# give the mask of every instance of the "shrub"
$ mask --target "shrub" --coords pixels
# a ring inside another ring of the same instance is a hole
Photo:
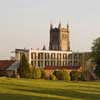
[[[33,68],[32,77],[34,79],[40,79],[41,77],[41,71],[39,67],[35,67]]]
[[[80,81],[81,79],[81,81],[85,81],[84,73],[81,73]]]
[[[70,75],[67,73],[69,72],[63,71],[63,80],[70,81]]]
[[[69,81],[70,79],[70,74],[69,76],[68,72],[64,71],[54,71],[54,73],[53,73],[57,78],[59,80],[65,80]]]
[[[79,72],[75,71],[71,71],[70,74],[72,82],[74,80],[78,80],[79,78]]]
[[[78,81],[81,80],[85,80],[83,74],[83,73],[76,71],[71,71],[70,74],[72,82],[74,80]]]
[[[50,80],[56,80],[56,76],[52,74],[50,76]]]
[[[56,77],[58,80],[62,80],[62,72],[60,71],[54,71],[54,73],[53,73]]]
[[[45,69],[41,69],[41,77],[42,79],[46,79],[46,74],[44,70]]]

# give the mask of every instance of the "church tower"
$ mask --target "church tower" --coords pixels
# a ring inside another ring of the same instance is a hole
[[[60,22],[58,26],[58,27],[53,28],[53,26],[54,25],[50,24],[50,37],[49,46],[49,50],[53,50],[66,51],[70,51],[70,47],[69,34],[69,26],[67,23],[67,27],[62,27],[61,22]]]

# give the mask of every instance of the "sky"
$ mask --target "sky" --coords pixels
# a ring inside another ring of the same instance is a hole
[[[46,45],[47,50],[48,49],[49,43],[49,34],[50,24],[51,20],[54,26],[56,28],[61,20],[62,26],[66,27],[67,23],[69,24],[70,28],[70,37],[71,49],[74,51],[87,51],[91,50],[91,48],[93,41],[94,40],[99,37],[100,37],[100,0],[0,0],[0,59],[5,59],[11,56],[13,54],[10,52],[15,50],[15,48],[31,48],[38,49],[36,48],[42,49],[43,45]]]

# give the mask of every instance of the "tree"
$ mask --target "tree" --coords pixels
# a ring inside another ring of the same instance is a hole
[[[22,78],[26,78],[29,77],[30,70],[29,66],[30,66],[26,57],[25,54],[22,54],[20,61],[19,70],[18,68],[19,73]]]
[[[98,38],[95,40],[94,40],[92,48],[92,56],[96,64],[96,67],[95,72],[98,77],[100,77],[100,37]]]
[[[40,79],[42,74],[41,71],[42,70],[38,67],[34,67],[32,73],[32,78],[35,79]]]

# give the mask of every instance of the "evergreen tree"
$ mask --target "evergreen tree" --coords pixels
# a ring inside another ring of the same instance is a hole
[[[20,61],[19,69],[19,73],[22,78],[26,78],[29,77],[30,70],[29,66],[30,66],[26,57],[25,54],[22,54]]]
[[[92,52],[92,56],[96,64],[96,67],[95,72],[98,77],[100,77],[100,37],[96,39],[93,43]]]

